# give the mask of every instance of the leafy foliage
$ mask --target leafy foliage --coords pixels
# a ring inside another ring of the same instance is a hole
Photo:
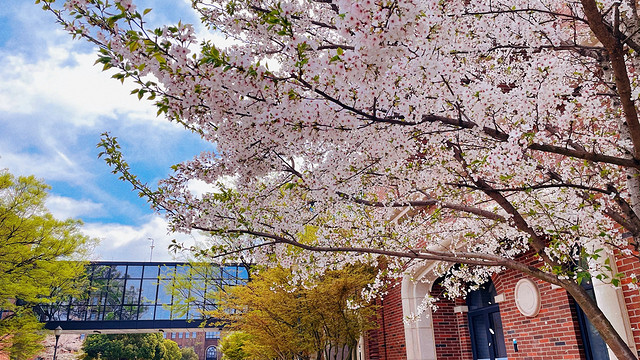
[[[252,335],[239,331],[234,331],[223,338],[220,343],[220,351],[223,353],[222,360],[255,360],[250,354],[249,351],[245,351],[245,349],[249,349],[252,345]]]
[[[222,351],[230,359],[288,359],[295,358],[308,359],[314,357],[327,359],[332,352],[344,353],[345,358],[349,358],[361,334],[365,331],[374,327],[375,308],[367,303],[362,296],[363,291],[371,284],[374,278],[374,273],[370,268],[362,266],[354,266],[340,270],[327,272],[322,276],[310,281],[302,281],[294,277],[291,271],[282,268],[262,269],[247,285],[231,287],[221,294],[215,316],[229,322],[229,328],[236,331],[224,339]]]
[[[181,360],[199,360],[198,356],[195,351],[192,347],[184,347],[180,349],[181,355]]]
[[[82,262],[71,260],[82,252],[89,239],[78,231],[80,222],[75,220],[57,220],[45,207],[48,186],[33,177],[15,177],[5,170],[0,172],[0,308],[5,311],[0,322],[0,349],[7,352],[12,359],[21,359],[28,358],[40,350],[44,333],[40,331],[42,327],[33,311],[33,306],[67,300],[69,296],[81,294],[84,282],[84,266]]]
[[[182,354],[177,344],[169,339],[164,339],[160,333],[151,333],[147,334],[94,334],[87,337],[82,347],[84,354],[84,359],[90,360],[94,359],[113,360],[179,360],[182,358]]]

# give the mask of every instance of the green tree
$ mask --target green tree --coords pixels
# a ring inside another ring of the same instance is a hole
[[[29,358],[42,349],[41,341],[44,336],[41,325],[32,308],[37,305],[61,301],[81,292],[84,275],[84,266],[82,262],[70,261],[80,254],[88,243],[88,238],[79,232],[80,221],[70,219],[64,220],[55,219],[45,206],[45,201],[49,187],[32,176],[26,177],[16,177],[5,170],[0,170],[0,308],[4,311],[0,326],[0,351],[8,354],[11,359],[20,359]]]
[[[181,356],[181,360],[199,360],[198,356],[195,351],[192,347],[185,347],[181,349],[180,348]]]
[[[165,348],[165,353],[163,359],[164,360],[180,360],[183,358],[183,354],[181,350],[176,342],[169,339],[164,339],[163,344]],[[197,355],[196,358],[197,360]]]
[[[220,345],[220,349],[222,353],[222,360],[242,360],[251,359],[250,353],[245,349],[249,347],[252,341],[252,335],[246,333],[241,331],[237,331],[231,333],[222,339]]]
[[[146,334],[98,334],[88,336],[82,347],[85,354],[83,359],[88,360],[96,359],[109,360],[179,360],[182,356],[178,345],[174,342],[167,339],[163,339],[162,335],[158,333],[148,333]]]
[[[297,280],[290,270],[281,267],[266,269],[258,273],[247,285],[231,287],[220,293],[218,309],[209,315],[230,322],[229,329],[242,331],[245,335],[236,335],[225,342],[223,353],[231,359],[243,358],[252,359],[328,359],[340,353],[346,358],[350,358],[361,334],[374,326],[375,309],[363,298],[362,291],[372,282],[375,275],[371,268],[362,266],[352,266],[336,271],[327,271],[324,275],[307,280]]]

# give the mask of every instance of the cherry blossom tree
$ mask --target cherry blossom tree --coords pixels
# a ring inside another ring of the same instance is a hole
[[[149,10],[140,10],[129,0],[66,0],[63,5],[41,2],[73,36],[85,38],[99,46],[98,63],[115,72],[114,78],[139,84],[133,94],[155,102],[158,112],[214,144],[216,149],[174,167],[175,173],[153,189],[142,183],[129,168],[114,137],[106,133],[100,145],[107,163],[170,219],[173,231],[203,230],[212,234],[210,245],[193,251],[211,258],[248,256],[260,263],[278,262],[306,272],[384,256],[388,270],[398,274],[426,260],[462,264],[448,275],[479,283],[504,267],[566,288],[620,360],[636,358],[579,284],[587,275],[618,281],[599,258],[617,249],[630,257],[640,235],[640,126],[635,102],[640,94],[640,26],[636,1],[590,0],[571,1],[545,0],[487,1],[437,0],[192,0],[205,25],[234,43],[224,47],[197,39],[193,26],[184,23],[148,30],[144,19]],[[539,267],[521,261],[527,252],[537,256]],[[203,194],[194,190],[196,184],[210,186],[211,191]],[[452,296],[465,291],[448,282]]]

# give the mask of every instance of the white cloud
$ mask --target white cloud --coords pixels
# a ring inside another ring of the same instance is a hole
[[[206,194],[211,193],[219,193],[221,190],[217,184],[210,184],[204,181],[197,179],[192,179],[188,181],[187,186],[190,192],[198,197],[201,197]],[[225,187],[234,189],[238,180],[238,175],[234,176],[223,176],[217,180]]]
[[[71,126],[95,126],[101,117],[114,118],[119,114],[126,114],[132,119],[155,120],[155,110],[150,102],[140,101],[128,94],[133,86],[125,82],[124,86],[119,82],[112,79],[97,66],[92,65],[97,57],[94,53],[79,53],[73,51],[72,44],[68,43],[46,49],[48,56],[33,63],[27,60],[24,54],[4,55],[4,65],[0,70],[0,77],[4,80],[0,85],[0,111],[11,114],[34,114],[43,109],[54,109],[65,116],[58,117]]]
[[[51,195],[46,199],[46,205],[49,210],[56,218],[60,219],[86,217],[96,217],[104,214],[103,205],[89,200],[78,200],[67,197]]]
[[[198,234],[191,235],[185,234],[168,233],[166,220],[158,215],[149,215],[145,223],[139,226],[116,224],[86,223],[81,230],[87,235],[101,240],[94,253],[97,260],[115,260],[148,261],[151,253],[151,239],[153,239],[153,261],[172,261],[176,257],[167,250],[173,238],[187,246],[195,245]]]
[[[49,181],[69,181],[74,183],[91,178],[92,176],[87,170],[70,161],[67,156],[60,156],[61,152],[47,153],[43,154],[23,152],[16,152],[11,148],[11,144],[5,144],[0,140],[0,164],[2,168],[8,168],[13,174],[20,175],[34,175],[39,178],[45,178]]]

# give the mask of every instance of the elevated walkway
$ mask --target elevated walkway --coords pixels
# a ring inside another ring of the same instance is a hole
[[[213,310],[216,306],[213,294],[225,287],[245,284],[248,280],[248,271],[244,265],[231,265],[195,264],[172,262],[111,262],[91,262],[87,267],[88,289],[82,296],[71,298],[54,305],[40,306],[37,310],[47,329],[54,329],[59,326],[67,333],[108,333],[206,331],[201,327],[203,311]],[[217,319],[208,319],[208,324],[215,324]]]

